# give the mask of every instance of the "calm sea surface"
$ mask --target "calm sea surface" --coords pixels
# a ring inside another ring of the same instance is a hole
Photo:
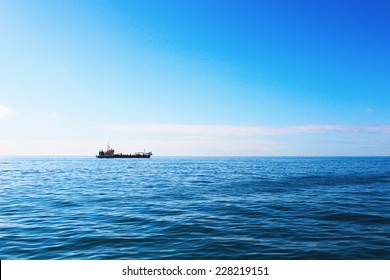
[[[55,157],[41,158],[1,157],[0,162],[0,259],[390,259],[390,157],[314,158],[270,157],[214,157],[153,157],[149,159],[98,159],[91,157]]]

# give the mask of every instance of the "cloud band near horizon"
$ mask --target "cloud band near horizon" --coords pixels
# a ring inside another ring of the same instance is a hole
[[[165,124],[110,124],[102,126],[98,128],[106,131],[117,132],[151,133],[176,134],[182,135],[205,136],[232,136],[239,137],[262,136],[276,136],[300,134],[337,133],[390,133],[390,125],[313,125],[291,126],[276,127],[258,126],[245,126],[223,125],[187,125]]]

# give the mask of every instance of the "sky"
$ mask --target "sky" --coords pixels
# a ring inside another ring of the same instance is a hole
[[[38,1],[0,0],[0,155],[78,155],[93,156],[109,143],[118,152],[151,151],[158,156],[390,156],[390,2],[385,0],[359,1],[250,0],[124,1]]]

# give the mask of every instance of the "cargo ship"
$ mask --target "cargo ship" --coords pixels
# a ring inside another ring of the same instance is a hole
[[[123,154],[121,153],[115,154],[115,150],[110,147],[109,143],[108,143],[106,151],[100,150],[98,155],[95,156],[98,158],[150,158],[152,154],[152,152],[138,152],[131,154]]]

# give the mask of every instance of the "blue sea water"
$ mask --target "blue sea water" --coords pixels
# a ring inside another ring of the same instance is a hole
[[[241,157],[153,157],[149,159],[98,159],[90,157],[2,157],[0,161],[0,259],[390,259],[390,157],[385,157]]]

